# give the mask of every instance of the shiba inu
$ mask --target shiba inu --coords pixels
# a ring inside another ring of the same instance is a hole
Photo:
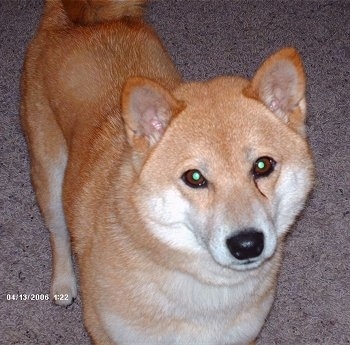
[[[95,344],[142,345],[233,345],[254,344],[272,304],[285,234],[303,207],[313,181],[313,165],[305,129],[305,75],[300,55],[292,48],[284,48],[266,59],[251,80],[238,77],[219,77],[205,82],[184,82],[158,37],[142,18],[144,0],[47,0],[40,27],[27,52],[22,81],[22,121],[31,155],[32,177],[38,201],[50,233],[53,257],[52,297],[58,305],[69,305],[78,294],[71,258],[71,241],[78,261],[85,325]]]

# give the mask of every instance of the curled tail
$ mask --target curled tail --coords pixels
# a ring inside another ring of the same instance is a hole
[[[70,20],[76,24],[85,25],[108,21],[116,20],[122,17],[140,17],[143,15],[144,3],[148,0],[61,0],[65,11]]]

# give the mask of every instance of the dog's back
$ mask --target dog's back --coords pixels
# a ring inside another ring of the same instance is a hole
[[[61,2],[57,0],[49,0],[46,4],[45,11],[39,32],[27,54],[27,61],[24,79],[29,80],[28,85],[34,84],[37,79],[42,79],[45,84],[45,97],[55,100],[50,105],[55,114],[67,140],[71,138],[72,124],[81,120],[80,126],[96,125],[96,119],[91,117],[92,109],[96,109],[96,116],[106,116],[120,99],[120,91],[122,86],[129,77],[142,75],[158,81],[171,90],[180,82],[180,78],[170,58],[152,29],[142,21],[142,1],[138,0],[124,1],[63,1],[63,7]],[[33,89],[39,99],[43,92]],[[31,92],[26,87],[24,92]],[[147,55],[147,59],[139,58]],[[89,112],[89,119],[85,116]]]
[[[143,5],[146,0],[130,0],[126,1],[112,0],[101,0],[97,1],[81,0],[62,0],[65,11],[71,21],[77,24],[83,25],[111,21],[124,17],[142,17],[144,8]]]

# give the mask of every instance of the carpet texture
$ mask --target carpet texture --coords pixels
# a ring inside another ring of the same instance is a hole
[[[276,301],[259,338],[258,345],[310,345],[317,344],[342,345],[350,344],[350,205],[349,199],[350,173],[350,92],[349,82],[350,60],[350,1],[302,0],[291,1],[265,0],[195,0],[167,1],[150,1],[146,17],[159,33],[184,77],[189,80],[202,80],[223,74],[239,74],[250,77],[264,58],[282,46],[295,46],[303,56],[308,77],[308,131],[317,169],[317,183],[305,210],[288,237]],[[0,345],[19,344],[27,345],[40,344],[80,345],[91,344],[82,324],[80,298],[69,308],[58,307],[45,300],[12,300],[10,296],[21,294],[48,294],[51,270],[51,257],[48,233],[43,224],[30,182],[28,154],[19,119],[19,83],[25,49],[36,29],[42,9],[42,0],[0,0],[0,201]]]

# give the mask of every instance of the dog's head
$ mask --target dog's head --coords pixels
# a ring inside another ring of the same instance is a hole
[[[312,186],[312,161],[305,135],[305,76],[300,58],[294,49],[286,48],[267,59],[259,69],[252,81],[234,77],[224,77],[201,83],[185,83],[172,93],[152,81],[136,78],[129,80],[124,89],[122,100],[122,108],[128,140],[134,151],[134,165],[138,175],[136,205],[150,232],[159,242],[167,245],[169,249],[207,259],[203,261],[209,270],[216,265],[222,269],[248,271],[261,266],[276,253],[279,243],[301,209]]]

